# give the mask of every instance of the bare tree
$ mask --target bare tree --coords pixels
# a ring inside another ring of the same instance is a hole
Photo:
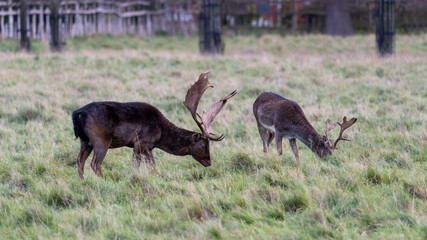
[[[396,1],[394,0],[376,0],[376,40],[378,49],[381,56],[387,56],[393,54],[394,48],[395,23]]]
[[[59,17],[60,19],[59,13],[59,9],[61,5],[61,0],[47,0],[47,2],[51,11],[50,19],[51,29],[51,49],[54,51],[60,51],[62,47],[61,38],[60,40],[59,21]]]
[[[203,0],[201,3],[201,11],[199,17],[199,28],[200,50],[201,52],[207,54],[220,54],[224,52],[224,44],[222,40],[222,31],[221,10],[221,6],[224,0]]]
[[[20,33],[21,37],[20,42],[20,49],[22,50],[29,51],[30,49],[30,40],[28,36],[27,16],[28,8],[28,4],[27,0],[20,0]]]
[[[335,36],[348,36],[354,34],[354,33],[350,17],[350,14],[348,6],[348,2],[345,0],[324,0],[326,9],[326,28],[327,34]]]

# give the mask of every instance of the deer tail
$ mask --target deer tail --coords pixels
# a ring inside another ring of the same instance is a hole
[[[88,138],[84,132],[84,126],[86,122],[87,116],[87,112],[77,110],[72,113],[72,117],[74,132],[76,139],[79,138],[83,140],[88,140]]]

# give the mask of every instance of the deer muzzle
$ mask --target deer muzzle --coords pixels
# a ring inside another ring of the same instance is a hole
[[[199,160],[199,161],[204,167],[208,167],[212,165],[211,164],[210,160]]]

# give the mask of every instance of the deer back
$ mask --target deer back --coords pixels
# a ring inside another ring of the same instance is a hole
[[[266,92],[261,94],[255,101],[253,109],[256,120],[266,128],[271,130],[278,134],[282,134],[289,138],[298,138],[299,135],[313,132],[313,131],[317,133],[308,121],[301,107],[294,101],[285,98],[275,93]]]
[[[135,137],[142,136],[144,141],[153,143],[160,139],[162,128],[162,124],[167,120],[158,109],[151,105],[146,103],[138,102],[118,103],[120,102],[93,102],[73,112],[73,120],[76,116],[81,122],[81,130],[75,130],[76,137],[87,140],[89,136],[93,142],[100,138],[107,139],[113,139],[109,148],[115,148],[125,146],[132,147],[132,143]],[[79,124],[74,124],[74,128],[79,128]]]

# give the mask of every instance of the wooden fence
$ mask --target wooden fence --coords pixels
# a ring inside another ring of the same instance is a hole
[[[197,18],[198,10],[194,0],[168,0],[147,1],[139,0],[126,1],[78,0],[63,0],[59,11],[60,17],[60,34],[62,38],[68,38],[76,36],[99,34],[104,34],[123,35],[127,34],[144,35],[152,35],[159,32],[166,32],[172,34],[190,34],[197,31]],[[50,38],[50,21],[52,21],[49,6],[47,1],[28,1],[27,25],[29,30],[29,36],[34,39],[46,40]],[[18,33],[20,26],[20,5],[19,1],[5,0],[0,0],[0,38],[20,38]]]
[[[59,12],[60,16],[60,32],[61,38],[97,34],[125,35],[130,34],[148,36],[163,32],[170,34],[191,34],[197,32],[201,0],[62,0]],[[315,32],[324,33],[326,18],[324,0],[224,0],[222,7],[222,23],[226,25],[228,29],[238,33],[243,29],[249,32],[260,29],[270,31],[275,29],[280,32]],[[427,29],[427,0],[396,0],[396,25],[397,31],[404,32]],[[45,40],[50,39],[50,24],[52,20],[48,3],[52,0],[28,0],[27,18],[28,34],[33,39]],[[356,32],[373,32],[375,28],[375,0],[348,0],[350,13],[353,26]],[[20,20],[20,0],[0,0],[0,38],[19,38]]]
[[[299,32],[308,33],[312,32],[321,33],[326,33],[326,15],[325,6],[326,0],[225,0],[224,3],[227,29],[237,33],[264,30],[268,31],[275,30],[279,32]],[[419,31],[427,29],[427,0],[396,0],[396,29],[401,32]],[[376,0],[341,0],[347,1],[353,27],[356,32],[374,32],[375,28],[375,10]]]

